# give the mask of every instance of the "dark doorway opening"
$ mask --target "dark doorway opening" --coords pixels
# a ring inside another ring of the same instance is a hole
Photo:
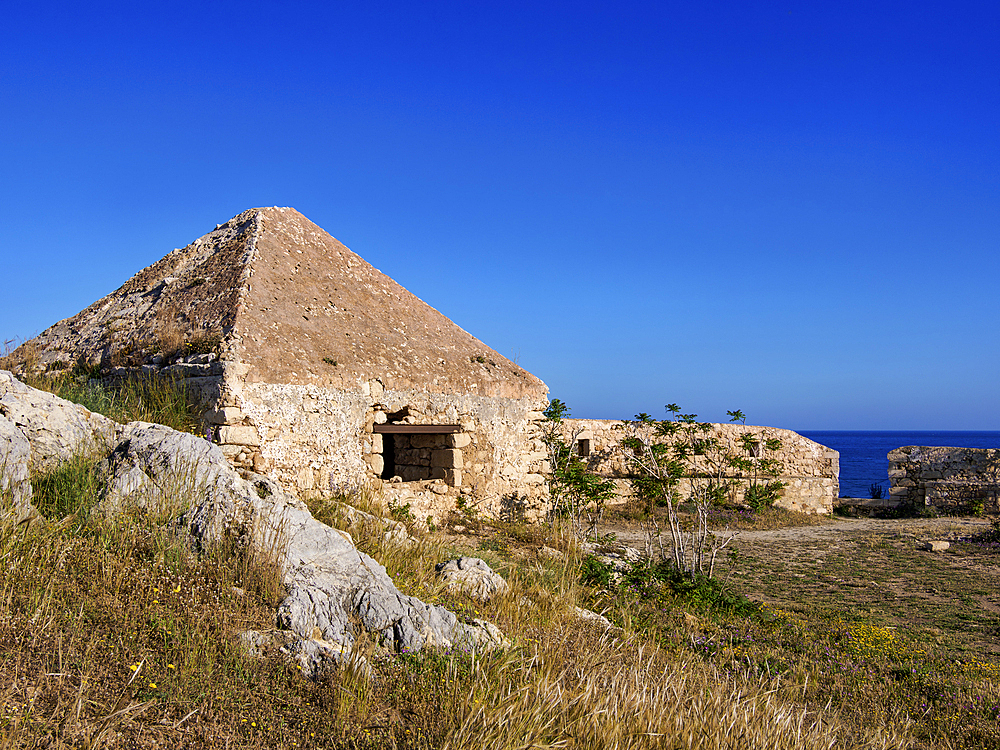
[[[394,435],[390,434],[382,434],[382,446],[383,468],[380,477],[387,480],[396,475],[396,449]]]

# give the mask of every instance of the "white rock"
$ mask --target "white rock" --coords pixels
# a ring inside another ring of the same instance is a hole
[[[436,566],[437,572],[448,590],[460,590],[479,601],[488,601],[495,595],[505,593],[508,589],[508,584],[501,576],[493,571],[486,562],[479,558],[463,557],[441,563]]]
[[[354,547],[348,536],[314,519],[302,502],[286,495],[272,480],[252,473],[249,480],[242,479],[231,467],[217,446],[196,436],[145,423],[133,423],[124,427],[124,438],[110,458],[111,483],[101,507],[106,513],[133,503],[146,507],[170,502],[176,489],[188,502],[179,519],[199,545],[207,548],[229,533],[250,538],[262,550],[276,550],[288,595],[278,608],[278,625],[310,639],[317,628],[323,640],[349,652],[362,630],[378,635],[384,644],[400,651],[414,651],[428,645],[449,648],[458,642],[492,649],[495,638],[486,628],[461,623],[451,611],[404,595],[395,587],[383,566]]]
[[[50,393],[31,388],[19,381],[6,371],[0,371],[0,416],[6,417],[27,440],[30,446],[29,472],[49,472],[75,454],[88,451],[106,451],[116,442],[117,424],[102,415],[93,413],[81,406],[62,399]]]
[[[575,606],[573,611],[578,618],[598,623],[608,628],[614,628],[613,624],[604,616],[590,610]]]
[[[8,418],[0,416],[0,499],[5,494],[9,495],[10,510],[16,523],[35,516],[36,512],[31,504],[32,488],[29,478],[30,445],[27,440]],[[7,510],[7,503],[3,502],[0,506],[0,514]]]
[[[950,542],[942,540],[934,540],[921,543],[921,549],[934,552],[944,552],[950,548]]]

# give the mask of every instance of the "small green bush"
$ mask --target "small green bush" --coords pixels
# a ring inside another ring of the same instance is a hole
[[[782,490],[785,486],[783,482],[777,481],[771,481],[766,483],[752,484],[746,488],[744,499],[746,504],[755,512],[771,507],[780,496]]]
[[[598,588],[605,588],[610,587],[612,567],[589,553],[581,562],[581,573],[580,578],[582,583],[586,585]]]
[[[759,605],[740,594],[731,590],[721,581],[701,574],[689,575],[680,571],[669,562],[663,561],[650,566],[640,563],[636,564],[623,577],[622,586],[641,595],[653,594],[656,588],[666,588],[687,605],[698,610],[744,616],[754,614],[759,610]]]

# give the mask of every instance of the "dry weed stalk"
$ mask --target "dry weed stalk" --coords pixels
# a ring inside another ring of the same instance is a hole
[[[556,644],[544,645],[530,658],[520,661],[511,658],[479,663],[472,687],[458,706],[458,725],[442,746],[447,750],[462,750],[485,747],[507,750],[547,747],[580,748],[723,750],[735,748],[750,750],[815,750],[842,746],[843,736],[834,720],[778,699],[779,682],[774,678],[757,678],[750,675],[722,676],[693,661],[664,661],[661,656],[607,632],[576,658],[566,658]],[[890,733],[851,746],[878,749],[905,746],[903,736]]]

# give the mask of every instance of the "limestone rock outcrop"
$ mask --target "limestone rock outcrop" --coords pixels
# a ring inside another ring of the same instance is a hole
[[[348,536],[314,519],[303,502],[286,494],[275,482],[262,475],[240,478],[217,446],[200,437],[178,432],[163,426],[139,422],[124,426],[122,439],[109,458],[108,493],[100,506],[107,512],[133,503],[145,508],[160,507],[178,497],[190,498],[187,508],[177,508],[179,520],[198,544],[206,548],[228,533],[278,554],[289,596],[279,605],[278,623],[308,639],[318,627],[322,639],[349,651],[361,629],[379,635],[384,642],[399,651],[416,651],[425,646],[474,648],[481,640],[489,641],[493,635],[480,636],[480,628],[461,623],[452,612],[400,593],[382,565],[355,547]]]
[[[397,651],[414,651],[426,646],[471,650],[494,647],[503,641],[495,627],[483,622],[462,623],[451,611],[400,593],[382,565],[356,548],[349,536],[314,519],[303,502],[285,493],[272,479],[251,473],[245,479],[235,471],[218,446],[201,437],[176,431],[161,425],[138,422],[120,426],[61,399],[27,387],[3,372],[5,389],[0,392],[0,449],[7,458],[2,480],[22,505],[31,497],[27,466],[44,471],[71,453],[71,447],[106,439],[105,490],[95,511],[110,515],[137,506],[185,529],[197,548],[207,548],[228,537],[273,555],[282,572],[288,594],[276,613],[279,625],[297,635],[283,645],[291,652],[308,655],[306,662],[317,665],[326,652],[349,653],[363,631],[372,634],[385,645]],[[55,438],[54,429],[62,430],[62,441]]]
[[[29,479],[30,446],[26,438],[18,431],[13,422],[5,417],[0,416],[0,497],[5,493],[10,493],[12,511],[16,523],[34,516],[34,509],[31,504],[32,488]]]
[[[98,449],[112,445],[117,436],[117,425],[112,420],[49,393],[32,388],[19,381],[9,372],[0,370],[0,416],[7,418],[30,444],[29,472],[50,471],[82,450]]]
[[[459,590],[467,594],[474,599],[484,602],[508,590],[508,585],[502,577],[491,569],[485,561],[479,558],[467,557],[462,557],[437,564],[436,570],[446,589]]]

